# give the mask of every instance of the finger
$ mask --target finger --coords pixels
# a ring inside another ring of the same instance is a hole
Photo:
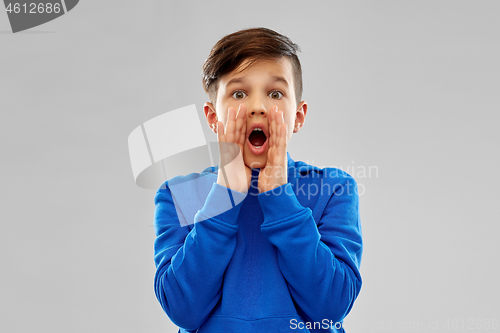
[[[285,147],[286,150],[287,131],[288,126],[285,122],[284,117],[284,113],[285,112],[281,111],[280,124],[281,129],[280,136],[280,141],[279,145],[282,147]]]
[[[268,139],[269,141],[268,146],[268,150],[273,144],[273,139],[272,134],[273,134],[272,130],[272,126],[273,110],[275,109],[271,109],[268,116],[268,133],[269,137]]]
[[[272,121],[271,125],[272,131],[273,143],[275,146],[278,142],[277,131],[277,124],[276,120],[277,120],[278,107],[276,105],[274,112],[272,116]]]
[[[284,137],[285,129],[283,126],[284,122],[284,114],[283,110],[280,110],[278,116],[277,126],[280,129],[278,135],[279,139],[278,146],[282,146],[282,138]]]
[[[240,104],[237,115],[236,116],[236,126],[235,133],[236,137],[235,138],[237,143],[241,145],[243,145],[245,141],[246,137],[246,107],[244,104]]]
[[[277,120],[278,125],[277,123],[276,127],[277,125],[277,146],[280,146],[281,141],[281,137],[282,127]]]
[[[224,126],[223,125],[222,121],[218,121],[217,126],[218,141],[221,142],[225,142]]]
[[[279,146],[283,148],[286,148],[287,129],[288,128],[287,124],[284,123],[280,125],[281,130],[280,137],[280,141]]]
[[[226,142],[234,142],[234,132],[235,124],[234,117],[235,109],[234,111],[233,107],[229,107],[228,110],[228,114],[226,124],[226,130],[225,132],[226,138],[228,141]]]

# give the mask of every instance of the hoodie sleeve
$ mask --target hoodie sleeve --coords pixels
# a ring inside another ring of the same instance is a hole
[[[360,291],[362,281],[359,271],[362,252],[362,236],[359,215],[357,184],[351,176],[323,180],[334,182],[330,197],[318,223],[314,220],[311,209],[302,207],[289,183],[270,191],[259,194],[258,198],[265,218],[260,230],[278,250],[278,262],[283,275],[287,281],[291,295],[305,318],[311,321],[321,321],[325,318],[339,323],[349,312]]]
[[[235,248],[238,216],[242,201],[245,194],[234,191],[215,183],[213,184],[203,207],[199,210],[190,224],[195,223],[191,230],[188,226],[181,226],[177,215],[175,198],[166,182],[156,193],[154,201],[155,205],[154,223],[156,236],[154,247],[156,271],[154,280],[156,296],[162,307],[174,324],[185,329],[193,330],[202,325],[221,297],[221,289],[224,272],[233,254]],[[221,202],[227,201],[229,196],[233,207],[220,213]],[[235,200],[241,204],[234,205]]]

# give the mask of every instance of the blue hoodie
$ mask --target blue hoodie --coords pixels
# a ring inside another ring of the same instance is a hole
[[[351,309],[360,291],[362,282],[359,270],[362,251],[362,235],[359,214],[359,200],[356,181],[344,171],[334,168],[320,168],[298,161],[293,161],[288,153],[288,183],[270,191],[259,193],[257,185],[260,169],[252,169],[252,182],[247,195],[216,184],[217,167],[209,167],[202,172],[176,177],[164,183],[155,194],[155,256],[156,272],[154,281],[156,297],[173,323],[180,327],[179,332],[215,333],[278,332],[344,332],[342,322]]]

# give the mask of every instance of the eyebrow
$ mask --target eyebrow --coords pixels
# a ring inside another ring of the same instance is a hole
[[[289,86],[288,82],[284,77],[280,76],[272,76],[271,78],[273,83],[275,82],[279,82],[283,83],[287,86]],[[245,83],[246,81],[245,77],[240,77],[238,78],[234,78],[229,81],[226,85],[227,86],[237,83]]]

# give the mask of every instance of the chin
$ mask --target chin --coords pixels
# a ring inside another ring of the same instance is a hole
[[[249,147],[245,147],[243,154],[244,160],[245,165],[250,168],[253,169],[259,168],[263,168],[266,166],[267,160],[267,150],[263,153],[259,155],[256,155],[251,152],[248,148]]]
[[[253,169],[259,168],[263,168],[265,165],[265,163],[261,163],[256,161],[249,161],[245,160],[245,165],[250,168]]]
[[[252,169],[259,168],[264,168],[266,165],[266,157],[260,158],[250,157],[252,158],[244,158],[244,161],[245,165]]]

